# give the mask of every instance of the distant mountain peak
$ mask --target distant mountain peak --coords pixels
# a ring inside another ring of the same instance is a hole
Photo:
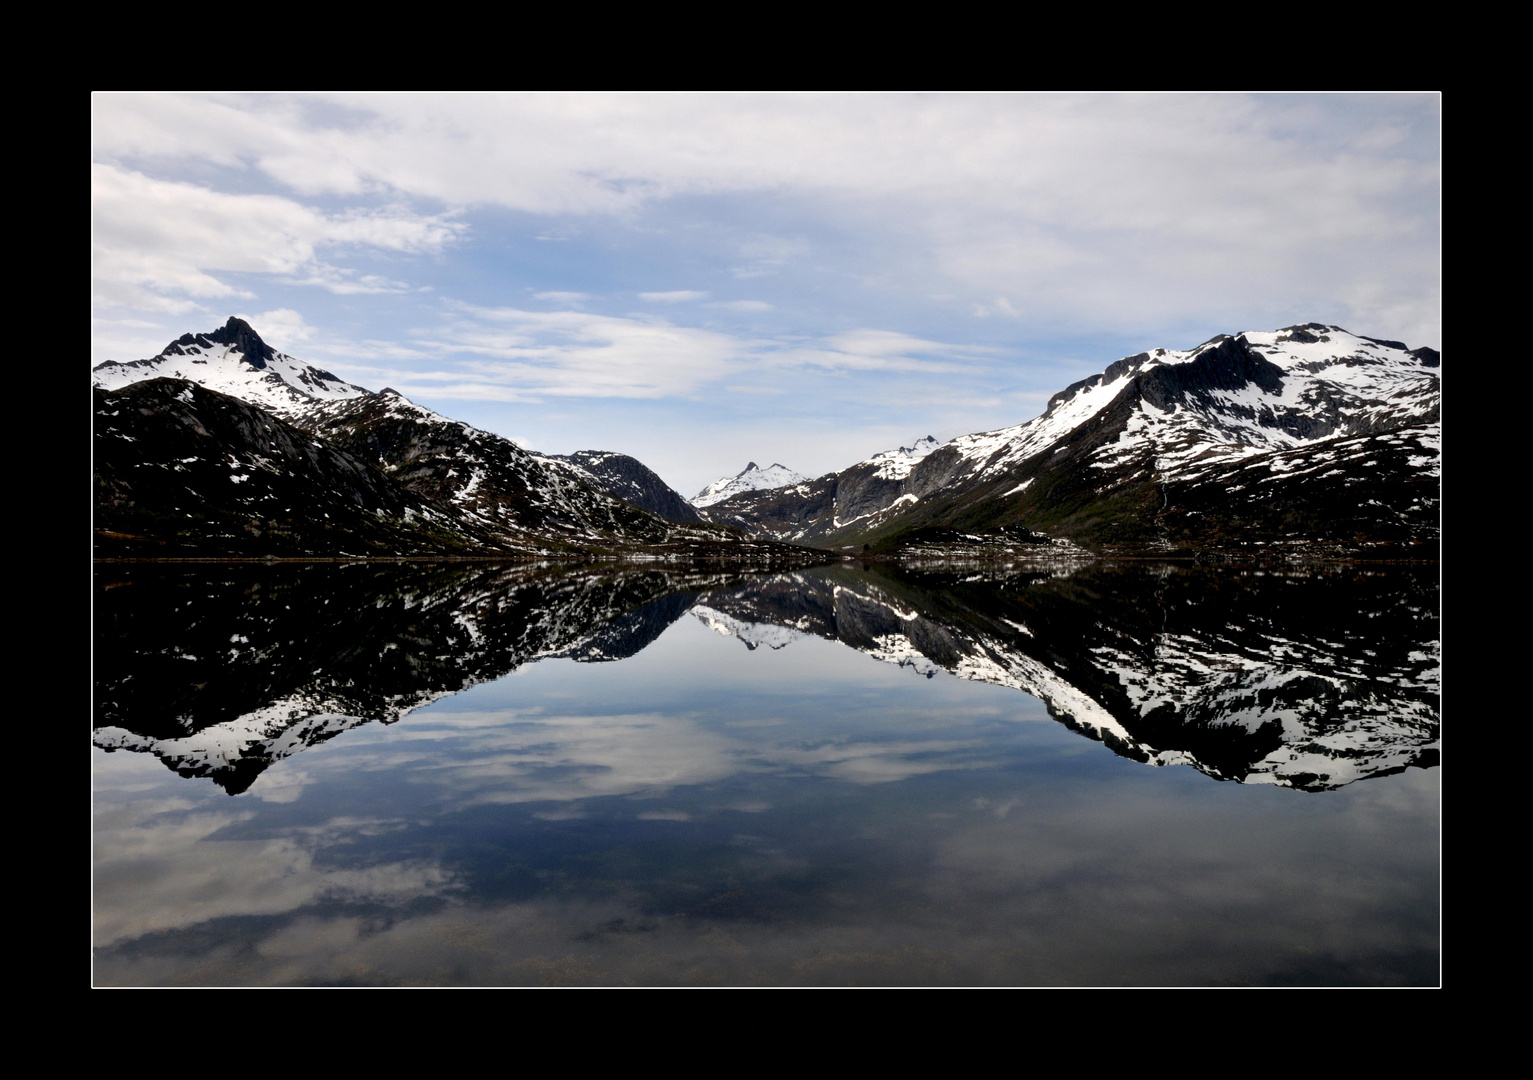
[[[710,484],[689,501],[695,507],[705,507],[743,493],[791,486],[807,482],[807,478],[777,462],[764,469],[751,460],[742,471],[730,477],[724,477]]]

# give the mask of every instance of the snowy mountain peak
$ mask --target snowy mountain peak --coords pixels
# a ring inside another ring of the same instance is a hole
[[[881,479],[894,480],[904,479],[918,463],[941,445],[934,436],[929,435],[914,442],[913,446],[903,446],[877,454],[860,464],[871,466],[876,470],[876,476]]]
[[[919,557],[968,557],[964,544],[1005,535],[1104,545],[1148,546],[1161,550],[1313,543],[1336,551],[1393,550],[1427,554],[1436,541],[1442,361],[1435,349],[1359,335],[1330,324],[1306,323],[1275,330],[1218,335],[1188,349],[1157,348],[1125,357],[1054,395],[1041,415],[1021,425],[960,436],[939,446],[930,438],[880,454],[804,485],[754,496],[743,493],[707,514],[753,535],[802,543],[875,543]]]
[[[93,369],[93,386],[114,391],[134,383],[164,377],[183,379],[260,406],[290,419],[320,403],[367,397],[371,392],[272,348],[246,321],[231,316],[222,327],[207,333],[181,335],[153,358],[129,362],[106,361]]]
[[[1144,453],[1164,478],[1181,476],[1212,463],[1308,444],[1335,436],[1375,432],[1437,420],[1440,397],[1440,355],[1431,348],[1408,349],[1404,343],[1360,336],[1332,324],[1305,323],[1273,331],[1218,335],[1187,351],[1160,349],[1124,358],[1053,396],[1041,417],[1015,427],[963,436],[950,444],[984,476],[999,475],[1106,411],[1132,383],[1136,386],[1122,434],[1093,454],[1096,467],[1116,465]]]
[[[188,332],[162,350],[161,356],[182,355],[196,355],[215,350],[217,346],[224,346],[231,355],[236,355],[254,369],[264,369],[268,362],[281,355],[263,340],[255,330],[244,320],[231,316],[224,326],[207,334],[194,335]]]
[[[808,478],[776,462],[763,469],[752,461],[739,473],[731,477],[724,477],[707,486],[689,501],[698,508],[709,506],[742,493],[790,486],[807,482]]]

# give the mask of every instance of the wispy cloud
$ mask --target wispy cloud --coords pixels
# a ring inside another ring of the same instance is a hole
[[[686,470],[722,471],[702,459],[744,448],[732,431],[793,440],[797,470],[836,467],[927,430],[977,430],[1026,420],[1036,400],[1132,351],[1315,318],[1415,344],[1441,345],[1440,102],[1434,95],[97,95],[92,98],[94,359],[139,359],[187,330],[213,328],[233,310],[291,312],[301,321],[271,331],[329,369],[367,386],[393,385],[451,413],[459,402],[538,402],[537,408],[479,408],[473,421],[571,449],[626,438]]]
[[[706,299],[710,293],[694,290],[675,290],[673,291],[651,292],[641,292],[639,295],[641,299],[652,302],[673,303],[696,301]]]
[[[321,352],[351,359],[333,366],[365,382],[385,382],[404,392],[439,398],[526,403],[547,397],[685,399],[717,384],[735,394],[775,396],[793,392],[794,370],[822,374],[875,371],[936,375],[981,370],[999,355],[995,348],[939,342],[878,329],[864,329],[814,341],[741,337],[643,315],[611,316],[577,310],[537,311],[456,304],[441,327],[415,334],[407,345],[388,349],[380,342],[325,346]],[[427,360],[430,366],[390,367],[390,360]]]
[[[898,332],[874,329],[861,329],[828,337],[821,341],[785,348],[771,357],[774,363],[817,368],[830,371],[875,371],[939,373],[973,370],[1000,356],[1000,350],[990,346],[955,344],[927,340]]]
[[[1359,96],[1131,95],[374,95],[190,97],[116,93],[93,98],[94,153],[110,169],[157,169],[181,163],[258,175],[298,197],[463,207],[492,206],[553,218],[536,235],[569,240],[600,215],[631,215],[680,196],[762,198],[793,207],[804,228],[750,233],[738,241],[734,275],[748,278],[783,272],[839,236],[880,261],[897,248],[935,278],[990,314],[1007,314],[999,296],[1026,320],[1139,329],[1147,320],[1208,319],[1274,305],[1317,303],[1380,314],[1436,305],[1439,105],[1432,95]],[[358,207],[302,226],[275,222],[270,244],[252,249],[249,229],[235,228],[228,266],[196,258],[116,268],[109,276],[163,295],[233,295],[217,271],[307,262],[304,244],[352,242],[399,250],[429,250],[454,234],[454,222]],[[244,204],[268,226],[300,206],[290,199],[288,210]],[[188,202],[193,221],[207,215],[206,196]]]
[[[252,292],[227,280],[229,274],[274,275],[296,284],[315,285],[339,294],[402,291],[406,284],[332,265],[321,253],[344,248],[369,248],[409,254],[439,251],[461,232],[462,224],[442,215],[416,215],[397,208],[327,214],[285,197],[261,194],[230,194],[192,183],[164,180],[100,163],[92,169],[93,258],[96,293],[103,303],[161,311],[195,300],[253,297]]]
[[[238,313],[238,317],[259,328],[259,332],[268,343],[284,351],[290,351],[295,344],[309,341],[315,334],[315,328],[307,323],[301,314],[293,309],[284,308],[265,311],[258,314],[248,314]]]
[[[607,316],[578,311],[535,312],[518,309],[460,306],[440,336],[426,343],[438,353],[457,356],[455,396],[487,396],[510,393],[521,399],[530,396],[618,397],[649,398],[684,395],[727,374],[743,353],[742,343],[727,335],[649,318]]]
[[[738,300],[734,301],[722,301],[710,303],[707,307],[744,312],[763,312],[773,310],[775,306],[769,302],[758,300]]]

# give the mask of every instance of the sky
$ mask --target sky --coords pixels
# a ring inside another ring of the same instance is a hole
[[[687,497],[752,460],[818,476],[931,433],[941,439],[1028,421],[1063,387],[1146,348],[1189,348],[1215,335],[1312,321],[1441,349],[1441,100],[1437,94],[1343,95],[719,95],[245,95],[95,94],[92,99],[92,363],[150,358],[181,333],[210,331],[238,314],[275,347],[370,389],[394,388],[427,407],[551,454],[592,448],[632,453]]]

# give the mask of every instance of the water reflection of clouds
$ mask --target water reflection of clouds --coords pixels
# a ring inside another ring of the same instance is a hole
[[[452,876],[430,860],[397,860],[355,867],[326,866],[316,860],[316,854],[346,842],[353,834],[375,834],[390,823],[353,819],[288,830],[284,835],[254,839],[220,838],[219,834],[253,820],[255,811],[193,809],[162,800],[110,806],[97,813],[94,885],[96,915],[95,938],[99,946],[234,916],[284,915],[324,900],[368,901],[396,905],[418,897],[440,895],[451,886]]]
[[[657,713],[642,714],[528,717],[517,713],[435,713],[411,735],[416,740],[435,739],[439,755],[423,768],[421,780],[441,787],[446,800],[479,803],[563,802],[587,798],[665,791],[678,786],[719,781],[741,770],[737,744],[724,736],[707,730],[692,719]]]
[[[203,781],[183,782],[144,754],[98,754],[98,981],[236,983],[743,983],[1379,981],[1429,977],[1436,958],[1436,774],[1413,770],[1320,796],[1218,783],[1184,769],[1146,769],[1050,723],[1041,703],[1003,687],[951,678],[917,679],[834,642],[806,635],[785,650],[749,650],[686,619],[620,665],[546,660],[385,725],[368,724],[272,766],[235,801]]]
[[[827,829],[816,837],[740,834],[725,846],[737,855],[703,877],[684,851],[622,880],[617,897],[547,896],[528,901],[460,903],[447,880],[406,862],[387,860],[366,881],[295,859],[297,844],[226,846],[207,872],[231,874],[236,857],[256,857],[256,872],[291,868],[289,918],[256,934],[237,966],[227,950],[112,953],[101,966],[101,981],[487,983],[520,985],[714,983],[1243,983],[1257,981],[1390,981],[1432,975],[1437,937],[1433,910],[1405,918],[1423,885],[1407,877],[1379,889],[1379,845],[1388,843],[1401,863],[1417,863],[1432,834],[1419,826],[1435,814],[1437,774],[1414,771],[1341,796],[1321,811],[1271,816],[1272,797],[1293,799],[1293,793],[1192,785],[1178,798],[1147,804],[1140,784],[1103,785],[1092,799],[1059,787],[917,802],[916,810],[945,806],[958,812],[890,821],[868,806],[821,807]],[[351,910],[315,911],[312,899],[326,888],[393,903],[390,918]],[[448,902],[426,910],[398,911],[403,897],[444,894]],[[337,839],[367,822],[326,823]],[[213,823],[206,814],[175,843]]]
[[[1345,795],[1290,816],[1292,793],[1254,788],[1221,787],[1218,798],[1150,799],[1137,780],[1101,786],[1094,798],[1067,800],[1022,792],[1008,799],[975,800],[973,817],[936,844],[926,885],[931,903],[954,913],[991,903],[1030,909],[1009,931],[1014,947],[1041,955],[1093,957],[1079,975],[1103,983],[1137,978],[1178,984],[1329,979],[1392,982],[1405,965],[1421,964],[1427,977],[1435,967],[1438,936],[1432,881],[1418,872],[1434,862],[1438,773],[1414,769],[1387,781],[1350,787]],[[1234,975],[1233,957],[1267,957],[1267,971]],[[1418,875],[1396,872],[1414,866]]]
[[[808,749],[791,746],[755,747],[752,754],[761,762],[858,784],[874,784],[895,782],[919,775],[958,769],[982,768],[996,763],[972,758],[965,751],[978,750],[983,744],[977,740],[933,740],[926,741],[845,741]]]
[[[534,716],[518,712],[435,713],[416,722],[401,745],[431,740],[437,747],[429,758],[408,750],[394,759],[391,748],[377,748],[365,764],[349,756],[348,767],[414,767],[417,781],[433,785],[448,803],[564,802],[611,796],[659,795],[676,787],[720,782],[744,773],[782,773],[821,776],[857,784],[892,783],[922,774],[991,766],[983,740],[940,738],[899,740],[842,738],[808,745],[794,738],[782,720],[710,728],[696,718],[655,713],[614,715]]]

